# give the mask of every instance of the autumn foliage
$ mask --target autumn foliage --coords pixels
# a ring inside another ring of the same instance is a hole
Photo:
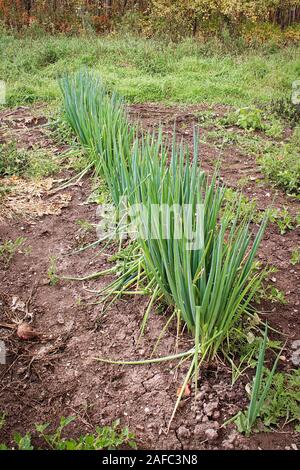
[[[100,33],[113,29],[124,21],[134,30],[143,30],[147,35],[162,31],[176,36],[196,35],[204,31],[217,32],[225,28],[233,28],[236,32],[243,24],[273,24],[278,25],[283,29],[300,21],[300,0],[166,0],[0,0],[0,21],[4,22],[6,26],[18,29],[35,26],[36,25],[50,32],[64,32],[68,33],[84,31],[90,29]]]

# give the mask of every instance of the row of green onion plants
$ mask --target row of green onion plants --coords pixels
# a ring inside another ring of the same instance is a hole
[[[128,122],[125,103],[117,95],[108,93],[98,77],[86,71],[63,77],[60,81],[67,120],[86,149],[97,172],[106,182],[113,204],[118,207],[121,199],[125,198],[130,209],[135,208],[135,214],[129,210],[131,227],[135,233],[134,241],[126,242],[127,262],[123,263],[124,269],[107,291],[107,295],[125,293],[142,280],[151,293],[149,308],[157,298],[171,306],[173,311],[184,321],[196,341],[193,349],[177,356],[191,356],[191,366],[186,381],[193,372],[196,377],[200,361],[214,358],[233,327],[243,315],[251,314],[250,304],[260,285],[262,274],[256,270],[255,256],[266,226],[265,219],[254,235],[251,230],[250,220],[243,218],[238,201],[234,208],[235,215],[232,219],[232,207],[227,212],[224,201],[224,188],[220,182],[217,170],[210,178],[201,168],[199,161],[199,137],[195,131],[193,152],[182,142],[178,143],[175,134],[171,142],[166,141],[161,130],[152,134],[143,132],[137,125],[133,126]],[[143,319],[144,324],[150,308]]]

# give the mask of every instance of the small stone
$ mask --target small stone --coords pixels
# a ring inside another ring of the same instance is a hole
[[[297,350],[293,352],[291,357],[291,361],[294,366],[299,367],[300,365],[300,349],[298,350]]]
[[[152,429],[156,427],[155,423],[154,422],[150,422],[147,426],[148,429]]]
[[[204,405],[203,409],[205,414],[208,416],[212,416],[213,412],[218,409],[219,403],[218,401],[212,401],[214,402],[210,402]]]
[[[294,350],[300,349],[300,339],[298,340],[294,340],[291,344],[291,348]]]
[[[207,417],[206,415],[202,417],[202,422],[205,423],[209,421],[208,415]]]
[[[57,316],[57,323],[62,325],[66,322],[65,321],[62,315],[59,313]]]
[[[194,436],[197,438],[203,439],[207,438],[206,433],[205,435],[206,430],[210,429],[217,430],[215,429],[219,429],[220,426],[218,422],[214,421],[209,421],[211,422],[200,423],[202,424],[197,424],[194,429]]]
[[[202,401],[205,397],[206,393],[205,391],[201,391],[197,393],[196,398],[197,400]]]
[[[228,441],[224,441],[222,444],[222,447],[227,450],[233,450],[234,448],[233,444],[229,443]]]
[[[200,415],[197,415],[195,419],[196,419],[196,422],[201,422],[203,417],[203,414],[198,414]]]
[[[212,416],[214,420],[218,420],[216,419],[220,418],[220,411],[216,410],[216,412],[215,410]]]
[[[194,431],[194,436],[200,438],[202,438],[204,435],[206,429],[204,427],[203,429],[203,424],[199,424],[195,426]]]
[[[147,407],[145,407],[144,410],[145,413],[148,414],[152,411]]]
[[[188,439],[190,436],[190,431],[187,427],[183,426],[180,426],[178,429],[177,433],[179,438]]]
[[[218,432],[214,429],[210,428],[206,430],[205,433],[206,436],[209,441],[212,441],[218,438]]]
[[[121,332],[117,335],[117,339],[120,341],[122,341],[126,338],[126,334],[125,332]]]
[[[234,444],[237,438],[238,438],[238,434],[235,430],[231,432],[227,439],[223,441],[222,446],[225,449],[230,450],[234,448]]]
[[[144,387],[148,390],[156,390],[163,389],[164,387],[164,383],[160,374],[155,374],[154,376],[143,382]]]
[[[298,448],[296,444],[292,443],[291,446],[293,450],[298,450]]]

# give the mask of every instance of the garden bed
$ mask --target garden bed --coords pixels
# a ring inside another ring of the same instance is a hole
[[[95,240],[93,231],[83,229],[77,221],[97,222],[96,205],[88,201],[92,188],[92,178],[88,174],[76,184],[57,193],[50,193],[55,181],[72,176],[70,169],[53,174],[51,184],[25,196],[26,202],[32,202],[31,209],[19,211],[17,206],[25,186],[20,178],[13,183],[19,190],[4,197],[0,204],[0,240],[14,240],[23,236],[24,241],[14,254],[8,266],[0,265],[1,294],[0,323],[10,323],[28,313],[33,314],[33,326],[40,336],[31,341],[20,341],[13,328],[0,328],[0,336],[8,345],[8,364],[1,367],[1,411],[6,412],[6,426],[0,430],[0,442],[9,443],[13,432],[34,432],[34,424],[48,422],[56,426],[61,416],[74,415],[77,419],[67,429],[72,436],[89,432],[97,425],[109,424],[117,418],[135,434],[138,447],[149,449],[216,449],[247,448],[280,449],[300,444],[299,436],[289,427],[269,433],[260,432],[247,439],[238,434],[233,424],[223,428],[221,424],[247,406],[248,401],[245,387],[252,373],[243,375],[232,387],[232,370],[221,358],[200,370],[198,393],[195,400],[192,384],[182,401],[168,433],[167,426],[177,398],[177,394],[188,368],[185,364],[178,369],[175,362],[137,366],[121,366],[98,363],[94,357],[130,360],[148,358],[168,317],[166,313],[157,314],[153,308],[144,336],[139,341],[140,325],[147,302],[146,298],[125,296],[114,304],[103,315],[101,305],[92,305],[92,290],[108,284],[113,278],[108,277],[82,282],[56,280],[56,274],[77,276],[107,268],[113,248],[99,255],[97,249],[66,255],[83,244]],[[259,259],[278,268],[270,283],[285,294],[286,304],[264,299],[258,307],[271,326],[281,333],[272,332],[272,338],[288,342],[278,369],[288,371],[293,368],[291,342],[300,336],[299,298],[300,264],[290,265],[291,255],[300,240],[300,229],[295,227],[282,234],[277,224],[272,222],[268,227],[259,251]],[[286,207],[293,218],[299,211],[299,203],[265,181],[253,155],[243,153],[239,146],[221,147],[204,141],[199,149],[204,169],[210,172],[222,150],[221,176],[229,188],[237,189],[239,179],[244,179],[243,190],[248,199],[256,198],[257,211],[262,211],[272,204],[279,209]],[[200,106],[184,107],[165,107],[159,104],[131,105],[128,112],[132,120],[139,120],[146,129],[155,128],[161,121],[165,134],[172,134],[175,119],[177,136],[192,145],[194,124],[201,124],[198,117],[209,111],[221,118],[229,108]],[[19,146],[28,149],[33,143],[58,155],[67,148],[63,145],[58,146],[45,124],[42,108],[19,108],[15,110],[1,112],[0,119],[6,128],[1,140],[16,139]],[[177,341],[175,320],[161,340],[156,355],[163,356],[192,347],[191,337],[184,332]],[[215,125],[203,126],[203,141],[206,132],[213,130]],[[41,213],[36,213],[32,208],[43,201]],[[51,213],[53,202],[57,212]]]

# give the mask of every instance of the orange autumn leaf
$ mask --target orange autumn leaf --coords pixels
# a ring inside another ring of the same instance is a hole
[[[187,384],[185,388],[182,396],[186,397],[190,397],[191,395],[191,385],[189,384]],[[182,393],[182,387],[179,387],[177,390],[177,396],[180,396]]]

